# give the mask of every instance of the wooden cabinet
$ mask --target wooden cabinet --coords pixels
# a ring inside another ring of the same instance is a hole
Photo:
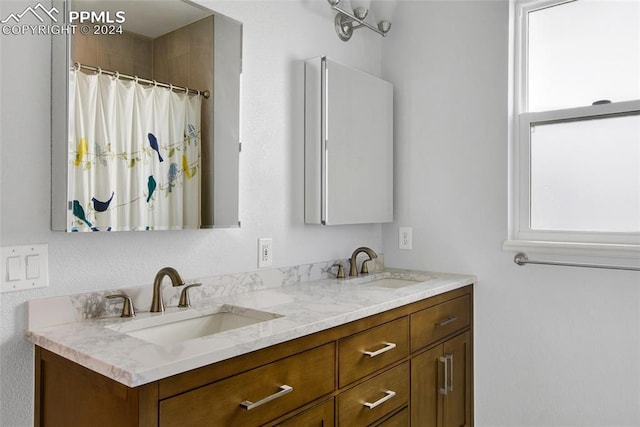
[[[290,427],[377,426],[456,427],[473,425],[472,348],[472,285],[323,331],[134,388],[130,388],[36,346],[35,426],[81,425],[104,426],[241,426]]]
[[[411,315],[411,329],[412,349],[418,349],[438,343],[415,355],[411,361],[411,425],[425,427],[465,427],[473,425],[472,378],[472,356],[470,324],[471,313],[470,296],[464,296]],[[440,343],[441,339],[457,333],[459,334]]]

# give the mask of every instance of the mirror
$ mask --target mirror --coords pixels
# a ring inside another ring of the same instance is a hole
[[[240,88],[242,60],[242,24],[197,4],[181,0],[152,1],[80,0],[53,0],[53,4],[71,30],[65,35],[52,35],[52,229],[67,231],[115,231],[170,230],[222,227],[238,227],[238,185]]]
[[[305,222],[309,224],[336,225],[393,222],[393,86],[380,78],[346,66],[324,57],[305,60]]]

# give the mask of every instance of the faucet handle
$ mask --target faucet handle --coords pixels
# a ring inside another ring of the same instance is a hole
[[[198,287],[202,285],[202,283],[195,283],[186,286],[182,289],[178,305],[178,307],[182,308],[186,308],[190,307],[190,300],[188,290],[193,287]]]
[[[336,263],[331,266],[333,267],[338,267],[338,272],[337,270],[336,278],[345,278],[344,268],[342,264],[338,263]]]
[[[368,274],[368,267],[367,263],[372,259],[367,259],[362,262],[361,270],[360,273],[363,274]]]
[[[123,305],[122,312],[120,317],[127,318],[135,317],[135,310],[133,305],[132,300],[128,295],[123,293],[119,294],[108,295],[105,297],[109,299],[118,298],[123,298]]]

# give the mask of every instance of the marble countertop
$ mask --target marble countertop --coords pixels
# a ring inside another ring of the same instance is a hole
[[[133,320],[113,317],[82,320],[49,326],[30,326],[25,332],[25,338],[35,344],[130,387],[138,386],[190,370],[357,320],[468,285],[475,282],[475,276],[454,274],[386,269],[382,272],[356,278],[316,280],[251,291],[240,294],[215,297],[201,301],[186,310],[171,306],[163,313],[139,313]],[[163,317],[163,321],[208,314],[226,305],[276,314],[281,316],[251,325],[185,341],[160,345],[136,338],[126,333],[135,322],[153,323],[155,317]],[[381,278],[398,278],[419,281],[409,286],[394,288],[383,287],[371,282]]]

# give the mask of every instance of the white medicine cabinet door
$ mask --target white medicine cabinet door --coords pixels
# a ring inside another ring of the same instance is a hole
[[[377,77],[343,65],[324,57],[310,59],[305,62],[305,223],[330,225],[391,222],[393,218],[393,88],[391,84]]]

